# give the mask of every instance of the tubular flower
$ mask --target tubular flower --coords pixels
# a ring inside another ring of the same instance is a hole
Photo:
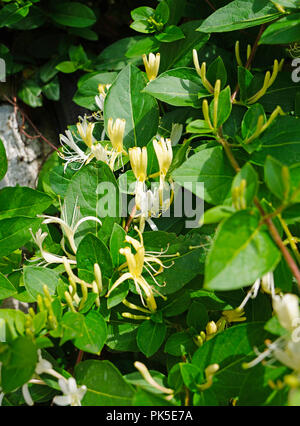
[[[76,254],[77,250],[74,237],[78,229],[84,222],[89,221],[93,221],[98,223],[102,226],[102,222],[97,217],[91,216],[84,217],[79,220],[78,219],[79,208],[77,206],[77,200],[76,200],[73,211],[72,216],[71,222],[70,226],[68,221],[66,209],[66,204],[62,209],[62,216],[61,218],[45,215],[39,215],[44,218],[43,224],[55,223],[59,224],[67,238],[74,253]],[[65,252],[64,240],[64,236],[61,243],[62,247]]]
[[[147,177],[147,148],[143,147],[142,149],[138,147],[134,147],[129,149],[129,157],[131,166],[135,176],[137,180],[135,188],[135,196],[136,206],[138,210],[141,210],[141,202],[146,189],[145,185],[145,181]]]
[[[166,175],[172,162],[173,156],[173,154],[171,140],[169,139],[160,138],[160,140],[158,141],[154,139],[153,144],[159,165],[160,171],[160,175],[164,177],[164,179]]]
[[[129,272],[125,272],[112,286],[106,296],[107,298],[113,290],[123,282],[129,279],[133,280],[135,285],[136,290],[140,297],[143,305],[148,307],[151,312],[155,312],[157,308],[153,292],[154,292],[164,298],[157,290],[150,285],[142,275],[143,271],[145,269],[157,285],[159,285],[154,276],[160,274],[166,266],[164,266],[162,262],[158,257],[164,256],[165,257],[175,257],[176,255],[164,255],[163,252],[146,252],[144,247],[142,233],[135,226],[135,230],[139,233],[140,241],[128,236],[125,237],[125,241],[132,245],[136,252],[137,253],[133,254],[131,248],[127,247],[120,249],[120,253],[126,257],[126,263],[121,266],[120,270],[124,268],[128,268]],[[158,265],[158,269],[155,269],[152,264]]]
[[[108,89],[110,88],[111,84],[99,84],[98,86],[99,96],[98,94],[95,98],[95,101],[100,111],[103,111],[104,107],[104,101],[107,94]]]
[[[86,163],[87,163],[93,158],[89,155],[85,154],[77,145],[74,140],[74,139],[70,130],[65,130],[66,136],[62,134],[60,136],[60,142],[62,146],[62,153],[59,154],[62,159],[66,161],[64,168],[65,171],[69,164],[73,162],[77,162],[81,164],[79,167],[80,168]]]
[[[149,55],[149,59],[147,59],[146,53],[142,56],[147,76],[149,80],[150,81],[154,80],[157,77],[159,69],[160,63],[160,53],[155,54],[151,53]]]
[[[57,405],[64,406],[68,405],[75,406],[81,406],[81,402],[87,390],[87,388],[85,385],[78,387],[76,381],[73,377],[66,379],[61,377],[58,382],[60,388],[63,393],[63,396],[54,396],[53,402]]]
[[[63,263],[63,257],[55,254],[53,254],[43,249],[43,243],[48,234],[47,232],[43,232],[43,234],[41,229],[38,230],[35,235],[33,233],[31,228],[30,231],[33,239],[35,243],[39,248],[41,253],[41,255],[46,262],[47,264],[58,263]],[[68,259],[68,262],[72,264],[76,264],[76,260]]]
[[[273,307],[274,311],[277,316],[281,326],[287,330],[287,333],[280,337],[272,343],[266,342],[267,348],[264,352],[260,353],[256,350],[258,356],[251,362],[244,364],[244,368],[251,368],[268,357],[270,357],[270,362],[278,361],[292,369],[298,373],[300,372],[300,340],[297,331],[299,331],[299,300],[297,296],[292,294],[284,294],[286,295],[276,296],[273,297]]]
[[[110,167],[113,171],[114,165],[117,157],[123,153],[127,154],[123,147],[123,141],[125,129],[126,121],[125,119],[116,118],[115,123],[111,117],[108,121],[107,130],[113,149],[113,151],[110,160]]]
[[[260,288],[266,293],[271,295],[271,297],[275,297],[275,289],[273,272],[268,272],[267,274],[263,275],[263,277],[256,280],[248,292],[246,296],[240,305],[238,309],[242,310],[243,309],[250,298],[252,299],[256,298]]]
[[[87,147],[91,148],[95,140],[93,136],[93,132],[95,124],[95,123],[88,122],[87,120],[81,120],[83,121],[77,123],[77,129],[80,136],[83,141],[87,146]]]

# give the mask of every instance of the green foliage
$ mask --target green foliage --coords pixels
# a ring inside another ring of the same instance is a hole
[[[128,15],[128,33],[101,51],[89,51],[98,36],[96,22],[101,20],[101,8],[75,1],[51,2],[47,6],[41,1],[6,2],[0,11],[0,26],[16,33],[22,29],[29,34],[45,25],[54,26],[64,35],[56,51],[45,55],[18,87],[18,97],[33,107],[42,106],[42,95],[55,102],[60,96],[59,72],[79,75],[74,101],[88,113],[69,125],[65,135],[60,135],[61,147],[45,163],[40,173],[37,190],[19,186],[2,188],[0,192],[0,302],[5,304],[8,297],[31,304],[27,313],[10,309],[0,309],[0,399],[3,405],[23,405],[32,403],[97,406],[158,406],[299,405],[299,345],[300,227],[300,155],[299,84],[291,78],[291,60],[299,54],[299,1],[226,0],[211,2],[163,0],[144,6],[140,3]],[[18,73],[25,68],[6,46],[0,45],[0,51],[7,60],[9,74]],[[0,141],[0,179],[6,175],[7,163],[4,145]],[[49,46],[42,38],[43,51]]]

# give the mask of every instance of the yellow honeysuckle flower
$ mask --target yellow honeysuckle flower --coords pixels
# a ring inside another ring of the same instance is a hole
[[[153,144],[159,165],[160,169],[160,172],[161,176],[165,177],[172,162],[173,156],[173,154],[171,140],[169,139],[160,138],[159,142],[155,139],[153,140]]]
[[[160,61],[160,53],[155,54],[151,53],[149,55],[149,59],[147,59],[146,53],[142,56],[147,76],[149,80],[150,81],[154,80],[157,77],[159,69]]]
[[[125,264],[121,265],[120,270],[128,267],[128,272],[123,273],[121,277],[113,284],[106,296],[107,298],[115,288],[125,281],[130,279],[134,281],[136,290],[140,297],[143,305],[148,307],[151,312],[155,312],[157,308],[153,292],[154,292],[164,298],[164,296],[151,286],[142,275],[143,271],[146,270],[157,285],[159,285],[154,276],[159,274],[166,268],[158,257],[163,256],[167,257],[171,255],[163,255],[164,251],[159,253],[155,252],[146,252],[144,247],[142,234],[136,226],[135,229],[138,233],[140,241],[128,236],[125,237],[125,241],[132,245],[136,252],[134,255],[130,247],[121,248],[119,253],[125,256],[126,260]],[[159,265],[158,269],[155,269],[152,264]],[[159,256],[155,256],[156,253]],[[176,256],[177,254],[171,256]]]
[[[146,180],[147,176],[147,149],[148,148],[144,147],[141,149],[140,147],[129,148],[129,157],[131,166],[135,176],[138,181],[143,182]]]
[[[80,136],[84,143],[90,148],[92,147],[94,141],[93,132],[95,124],[95,123],[88,122],[85,120],[81,121],[83,122],[78,122],[77,125],[77,129]]]
[[[108,135],[110,139],[113,149],[112,154],[111,152],[110,162],[109,167],[110,165],[111,170],[114,170],[114,165],[117,158],[117,157],[123,153],[127,154],[123,147],[123,141],[126,123],[126,120],[124,119],[117,118],[114,123],[113,118],[109,118],[107,128]]]

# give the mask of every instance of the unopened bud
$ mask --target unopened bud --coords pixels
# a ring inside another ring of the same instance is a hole
[[[216,323],[214,321],[210,321],[206,326],[206,333],[209,335],[215,334],[218,331]]]

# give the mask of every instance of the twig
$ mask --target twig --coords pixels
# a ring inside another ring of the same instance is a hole
[[[126,232],[127,233],[132,222],[134,218],[134,216],[136,212],[136,205],[135,205],[132,210],[125,226],[124,229]]]
[[[22,121],[22,125],[18,127],[21,134],[22,133],[27,137],[30,139],[41,139],[45,142],[53,149],[58,152],[59,151],[57,147],[50,142],[41,132],[36,126],[25,112],[21,109],[17,103],[16,97],[13,98],[13,100],[9,99],[5,94],[4,97],[5,98],[7,102],[14,106],[14,113],[17,117],[17,113],[19,112],[21,116]],[[24,128],[25,124],[26,120],[35,132],[37,134],[33,136],[31,136],[26,132]]]
[[[265,25],[264,24],[260,26],[260,29],[257,36],[251,51],[251,53],[246,63],[245,68],[248,69],[250,68],[253,60],[255,56],[258,46],[259,41],[265,29]],[[240,88],[238,82],[237,85],[233,94],[232,93],[231,102],[233,102],[234,101],[238,93]]]

